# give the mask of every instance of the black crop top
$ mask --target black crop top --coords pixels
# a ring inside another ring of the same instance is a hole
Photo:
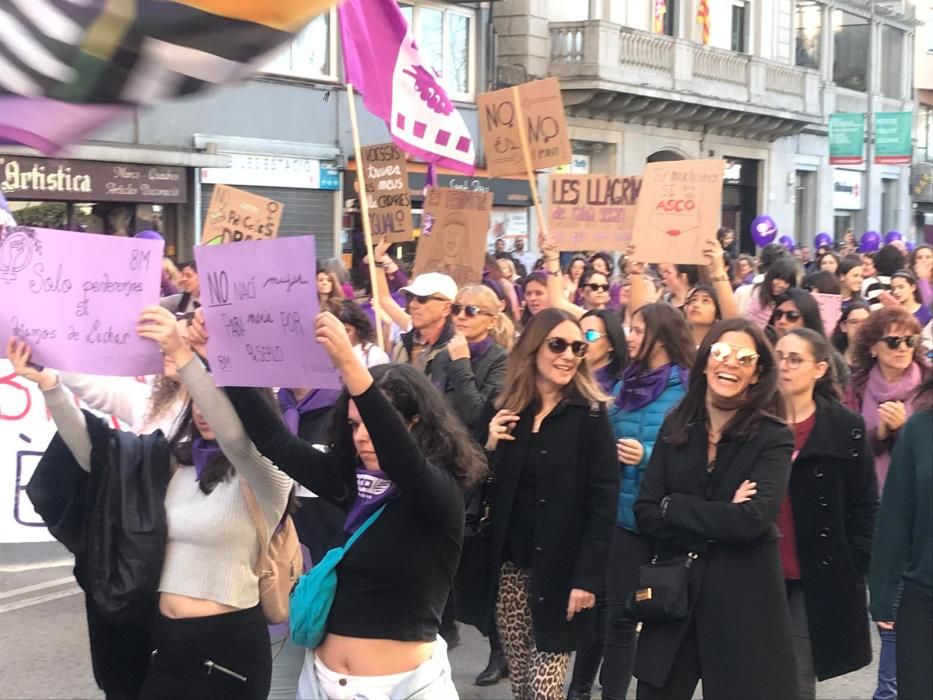
[[[463,494],[451,473],[427,461],[397,411],[379,389],[373,386],[353,399],[368,430],[382,469],[400,489],[401,495],[390,502],[375,524],[356,542],[337,567],[338,588],[327,626],[327,632],[351,637],[414,641],[434,641],[459,561],[464,521]],[[355,464],[338,464],[334,456],[322,453],[291,434],[275,411],[255,389],[228,387],[227,392],[249,436],[261,453],[295,480],[346,511],[355,500]],[[341,532],[335,545],[344,542],[348,534]]]

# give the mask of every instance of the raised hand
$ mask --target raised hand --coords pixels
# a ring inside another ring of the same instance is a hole
[[[40,389],[44,391],[54,388],[58,382],[58,376],[53,372],[30,363],[32,349],[26,342],[10,336],[7,345],[6,352],[16,374],[21,377],[37,384]]]
[[[160,306],[145,307],[140,315],[137,333],[140,337],[152,340],[157,343],[163,355],[171,359],[177,367],[182,367],[192,358],[193,352],[182,335],[174,314]]]

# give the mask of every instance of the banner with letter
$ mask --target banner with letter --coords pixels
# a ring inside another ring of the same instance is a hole
[[[912,164],[912,136],[913,116],[912,112],[879,112],[874,115],[875,146],[874,157],[875,162],[879,164],[887,164],[908,165]]]
[[[214,189],[204,224],[201,240],[203,245],[212,245],[235,242],[257,240],[266,240],[276,238],[281,221],[283,210],[282,203],[228,185],[218,184]]]
[[[548,200],[548,230],[558,249],[564,251],[604,250],[623,251],[631,238],[642,178],[637,176],[551,174],[549,178],[550,196]]]
[[[33,350],[33,362],[59,370],[116,376],[132,376],[162,373],[163,361],[156,343],[137,337],[136,328],[143,307],[159,303],[163,242],[103,235],[17,226],[0,228],[0,299],[5,300],[0,309],[0,338],[4,342],[12,335],[28,342]]]
[[[361,149],[363,162],[358,169],[358,181],[365,182],[365,195],[368,199],[368,208],[372,235],[374,240],[385,234],[391,244],[414,240],[411,210],[411,201],[406,160],[404,152],[394,143],[366,146]]]
[[[829,119],[829,131],[830,165],[861,165],[864,161],[865,117],[864,113],[832,113]]]
[[[202,293],[201,297],[209,338],[207,350],[213,377],[217,386],[341,388],[340,380],[323,348],[315,341],[315,318],[319,310],[317,294],[315,239],[312,235],[261,241],[247,241],[234,245],[199,246],[195,248]]]

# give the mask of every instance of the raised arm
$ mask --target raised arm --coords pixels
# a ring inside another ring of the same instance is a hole
[[[391,319],[395,323],[404,330],[411,328],[411,317],[395,300],[392,296],[387,279],[387,271],[386,264],[395,265],[391,258],[387,256],[388,244],[387,237],[383,237],[375,247],[374,256],[378,267],[376,271],[376,282],[379,294],[380,307]],[[377,322],[381,322],[378,317],[377,312]],[[399,271],[396,264],[396,273]]]
[[[60,381],[76,396],[92,409],[114,417],[131,426],[138,426],[142,421],[148,408],[152,390],[151,384],[142,382],[130,377],[110,377],[69,372],[61,372]]]
[[[709,261],[709,269],[712,285],[715,291],[721,314],[722,319],[738,318],[740,315],[737,303],[725,264],[724,255],[721,245],[715,237],[708,240],[703,251]]]
[[[546,282],[551,306],[565,310],[578,318],[583,315],[583,310],[565,297],[563,277],[560,268],[559,253],[555,243],[543,231],[539,237],[539,244],[544,260],[544,267],[547,278]]]

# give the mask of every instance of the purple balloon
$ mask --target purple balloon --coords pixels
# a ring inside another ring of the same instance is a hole
[[[773,242],[777,236],[778,230],[776,223],[769,215],[762,215],[755,218],[751,225],[751,235],[756,244],[763,247]]]
[[[833,240],[829,233],[821,232],[815,237],[814,241],[814,245],[816,248],[825,247],[829,247],[831,248],[833,244]]]
[[[859,250],[864,253],[877,251],[881,247],[882,239],[881,235],[876,231],[867,231],[860,237]]]
[[[898,231],[894,230],[890,230],[886,235],[884,239],[885,243],[888,244],[898,240],[902,240],[903,238],[902,234]]]
[[[785,234],[777,241],[788,250],[792,252],[795,248],[795,242],[790,236]]]

